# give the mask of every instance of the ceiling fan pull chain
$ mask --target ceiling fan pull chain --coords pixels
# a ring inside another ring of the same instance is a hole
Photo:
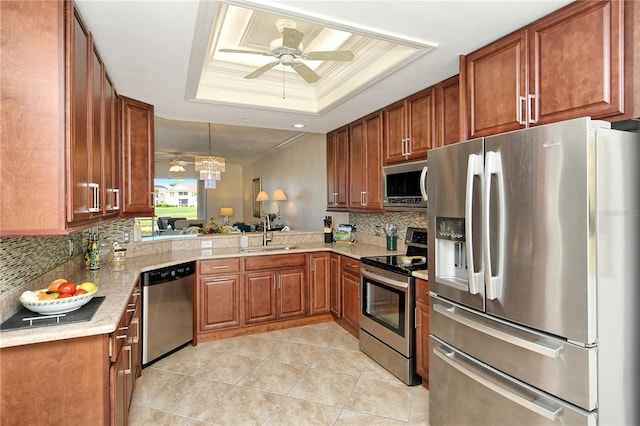
[[[283,88],[282,99],[284,100],[286,98],[285,95],[285,73],[284,64],[282,67],[282,76]]]

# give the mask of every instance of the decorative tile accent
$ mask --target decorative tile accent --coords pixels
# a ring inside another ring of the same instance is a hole
[[[125,230],[129,233],[131,240],[133,236],[133,219],[117,219],[106,224],[80,232],[64,236],[28,237],[16,237],[0,238],[0,296],[37,278],[76,257],[80,256],[81,261],[87,246],[89,232],[97,232],[100,237],[100,249],[101,259],[109,259],[112,253],[114,241],[122,242],[122,237]],[[69,255],[70,240],[73,245],[73,253]]]
[[[356,238],[364,243],[368,241],[362,241],[362,235],[378,236],[385,237],[384,230],[386,224],[393,223],[397,225],[399,229],[398,236],[398,241],[404,241],[407,227],[414,227],[427,228],[428,219],[427,212],[388,212],[381,215],[351,213],[349,216],[350,223],[356,225]],[[384,240],[381,245],[385,245]]]

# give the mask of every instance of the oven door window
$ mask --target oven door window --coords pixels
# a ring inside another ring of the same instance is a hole
[[[403,337],[405,336],[405,324],[406,306],[405,302],[406,296],[404,291],[390,287],[367,278],[363,279],[362,314],[386,328]]]

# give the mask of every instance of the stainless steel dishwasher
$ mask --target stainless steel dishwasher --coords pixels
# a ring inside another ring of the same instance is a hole
[[[194,286],[195,262],[189,262],[143,273],[143,333],[142,338],[143,342],[142,357],[143,367],[148,365],[181,347],[193,340],[193,326]]]

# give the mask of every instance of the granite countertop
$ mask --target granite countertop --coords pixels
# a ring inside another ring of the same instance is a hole
[[[359,243],[351,245],[342,245],[319,243],[293,243],[294,249],[282,250],[244,252],[237,248],[212,248],[197,250],[172,250],[158,253],[127,258],[125,262],[115,264],[106,262],[101,264],[101,269],[96,271],[80,270],[69,274],[64,278],[79,283],[92,280],[98,287],[97,296],[105,296],[105,299],[91,320],[87,322],[76,323],[0,332],[0,348],[94,335],[111,333],[115,330],[128,302],[130,293],[136,285],[141,273],[152,270],[185,262],[218,258],[258,256],[319,251],[329,251],[359,259],[365,256],[373,256],[402,253],[396,252],[388,252],[385,247],[375,245]]]

